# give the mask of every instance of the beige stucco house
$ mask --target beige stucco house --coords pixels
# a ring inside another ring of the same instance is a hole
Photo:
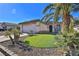
[[[41,22],[39,22],[41,21],[37,19],[35,20],[24,22],[19,23],[20,29],[20,31],[26,33],[30,33],[31,31],[35,33],[42,32],[55,32],[53,31],[57,29],[55,29],[54,29],[53,25],[55,24],[51,23],[46,23],[48,24]],[[58,31],[59,30],[57,30],[57,31]]]

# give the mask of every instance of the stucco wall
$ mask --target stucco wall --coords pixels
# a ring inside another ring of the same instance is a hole
[[[49,25],[43,24],[42,23],[38,26],[40,27],[40,31],[49,31]]]
[[[49,29],[47,25],[43,24],[40,24],[34,23],[32,24],[27,24],[29,25],[25,24],[21,24],[20,27],[20,31],[22,32],[26,32],[30,33],[30,31],[33,31],[34,33],[42,31],[49,31]]]

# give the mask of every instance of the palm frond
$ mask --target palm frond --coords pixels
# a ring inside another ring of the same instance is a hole
[[[74,19],[72,15],[68,15],[70,16],[70,18]]]
[[[46,13],[48,10],[53,9],[54,9],[53,5],[54,6],[53,4],[49,4],[45,9],[44,7],[43,13]]]
[[[77,12],[79,11],[79,3],[76,3],[72,4],[72,11]]]
[[[54,16],[54,22],[57,22],[60,14],[61,8],[62,7],[58,6],[55,11]]]
[[[46,14],[41,20],[42,22],[46,22],[50,21],[51,18],[53,18],[53,14],[55,13],[49,13],[51,14]]]

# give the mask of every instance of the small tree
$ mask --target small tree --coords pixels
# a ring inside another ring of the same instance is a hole
[[[15,43],[11,35],[12,33],[10,31],[6,31],[5,34],[5,36],[8,36],[10,38],[12,45],[15,45]]]
[[[18,42],[20,35],[20,31],[18,29],[14,29],[12,30],[14,37],[14,41],[17,42]]]
[[[8,36],[10,39],[12,43],[13,46],[19,39],[20,35],[20,31],[16,28],[14,29],[8,30],[5,32],[5,36]],[[12,36],[13,34],[14,38],[12,38],[11,34]]]

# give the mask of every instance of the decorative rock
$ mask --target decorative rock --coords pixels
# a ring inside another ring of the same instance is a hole
[[[29,50],[24,51],[22,48],[21,50],[17,44],[15,47],[11,47],[7,46],[10,44],[10,41],[8,41],[0,43],[2,45],[6,47],[10,50],[12,51],[19,56],[63,56],[63,53],[61,51],[57,51],[62,49],[59,48],[41,48],[29,47],[33,50],[27,51]],[[5,44],[6,44],[6,45],[5,46]],[[12,53],[12,55],[13,55],[13,54]]]

